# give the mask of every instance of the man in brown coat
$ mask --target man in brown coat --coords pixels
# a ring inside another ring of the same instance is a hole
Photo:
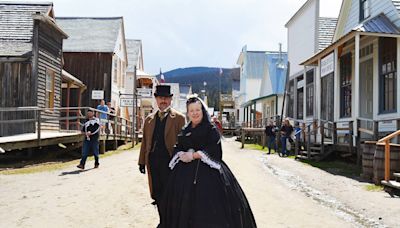
[[[178,134],[181,130],[185,123],[185,119],[184,115],[170,107],[173,95],[170,91],[170,86],[166,85],[158,85],[154,94],[158,106],[158,110],[146,117],[143,129],[143,135],[139,159],[139,169],[141,173],[145,174],[145,166],[147,167],[150,192],[155,205],[159,205],[161,198],[167,182],[170,170],[168,165],[173,153],[173,148],[176,143]]]

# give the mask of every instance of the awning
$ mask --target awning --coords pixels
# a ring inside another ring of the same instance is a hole
[[[243,108],[247,107],[253,104],[257,103],[257,101],[258,101],[270,98],[277,96],[279,95],[277,94],[272,94],[265,96],[256,98],[252,100],[248,101],[247,102],[242,104],[240,107]]]
[[[400,32],[396,25],[393,24],[387,17],[387,16],[382,13],[375,17],[368,20],[354,28],[349,32],[323,50],[319,52],[310,58],[300,64],[301,65],[309,66],[312,65],[317,65],[317,61],[332,52],[338,47],[342,45],[355,37],[357,34],[362,35],[370,36],[387,37],[392,37],[396,38],[400,37]]]
[[[62,70],[62,79],[63,85],[64,83],[64,82],[68,83],[72,83],[71,89],[72,88],[81,88],[86,89],[86,85],[81,81],[66,71],[64,70]],[[65,85],[62,86],[62,88],[67,88],[67,86]]]

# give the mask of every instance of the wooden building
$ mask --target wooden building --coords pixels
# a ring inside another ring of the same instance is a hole
[[[88,87],[82,95],[82,106],[87,106],[96,108],[100,101],[99,99],[92,99],[92,91],[97,90],[104,91],[104,99],[106,102],[111,101],[112,105],[121,116],[127,117],[127,111],[120,108],[120,93],[125,93],[126,77],[126,70],[128,62],[126,47],[123,17],[117,17],[97,18],[83,17],[64,17],[60,18],[56,18],[57,23],[65,31],[69,34],[69,39],[65,42],[63,47],[64,55],[64,69],[82,81]]]
[[[24,133],[30,133],[35,132],[35,122],[16,123],[11,120],[28,119],[34,119],[35,115],[33,111],[15,112],[5,112],[6,108],[11,108],[33,106],[46,109],[42,114],[42,118],[46,118],[59,117],[59,111],[51,109],[61,107],[61,89],[62,51],[63,39],[69,37],[55,24],[53,7],[52,3],[19,3],[5,2],[0,4],[0,88],[0,106],[3,111],[0,111],[0,136],[6,136]],[[58,129],[59,125],[57,121],[51,122],[48,120],[42,129]]]

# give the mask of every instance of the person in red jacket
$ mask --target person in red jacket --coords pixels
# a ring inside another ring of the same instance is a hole
[[[217,128],[220,134],[224,133],[223,132],[222,124],[220,122],[216,116],[212,116],[212,121]]]

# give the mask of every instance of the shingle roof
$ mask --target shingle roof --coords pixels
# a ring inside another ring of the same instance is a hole
[[[101,52],[110,53],[114,52],[115,47],[118,35],[121,27],[122,21],[122,17],[98,18],[67,17],[59,17],[61,18],[56,18],[56,22],[61,28],[64,31],[69,35],[68,39],[64,41],[63,48],[64,52]]]
[[[387,16],[382,13],[373,18],[370,19],[353,29],[355,31],[367,32],[376,33],[397,34],[399,34],[400,32],[398,28],[387,18]]]
[[[319,29],[318,46],[319,50],[322,50],[329,46],[332,42],[336,26],[337,22],[337,18],[332,18],[320,17],[319,20]]]
[[[139,55],[141,48],[142,44],[141,40],[127,39],[126,40],[126,44],[128,59],[128,63],[127,72],[133,72],[134,70],[134,68],[135,64],[137,67],[139,59]]]
[[[33,22],[32,15],[38,12],[43,14],[47,14],[52,7],[52,3],[35,3],[1,2],[0,0],[0,56],[20,56],[28,53],[32,51]]]

